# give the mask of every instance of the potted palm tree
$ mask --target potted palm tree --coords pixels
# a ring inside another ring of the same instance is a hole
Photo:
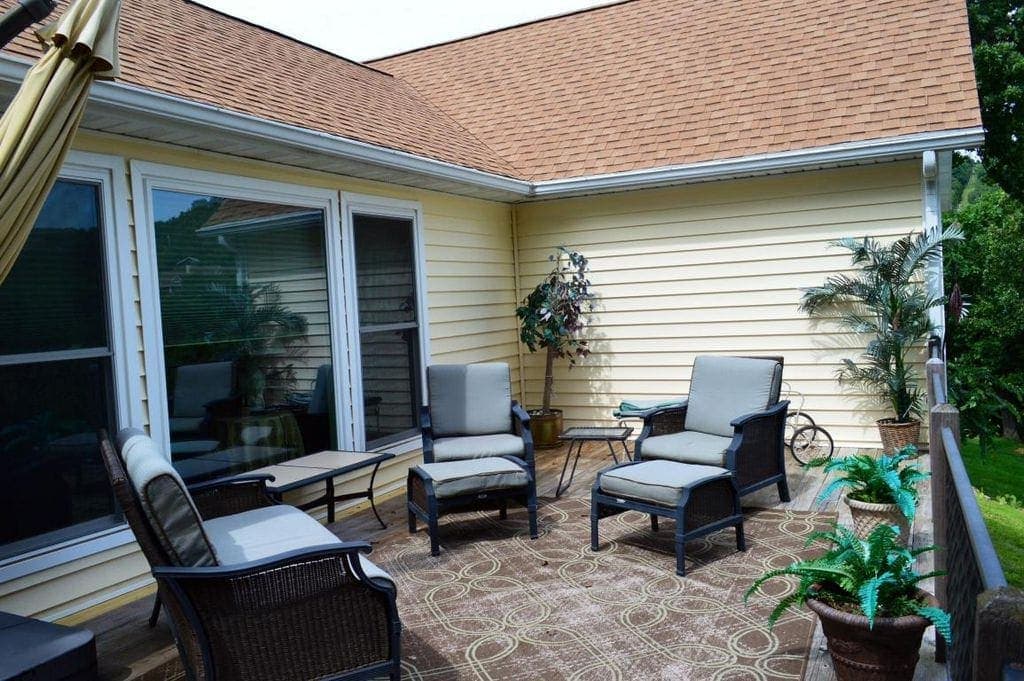
[[[579,252],[561,246],[549,258],[554,267],[522,302],[515,312],[521,323],[520,339],[532,353],[544,348],[546,355],[545,374],[541,409],[530,410],[533,439],[536,447],[551,447],[559,445],[558,436],[562,431],[562,411],[551,407],[554,381],[553,370],[555,359],[567,359],[570,368],[590,353],[589,342],[582,336],[587,324],[587,313],[593,310],[595,296],[590,289],[590,282],[587,276],[588,260]]]
[[[856,535],[865,540],[879,524],[896,525],[900,531],[900,541],[909,541],[910,524],[914,518],[918,496],[917,484],[929,476],[915,465],[907,462],[917,456],[917,447],[909,445],[890,455],[872,456],[868,454],[861,454],[830,460],[811,461],[808,466],[824,465],[824,473],[839,472],[838,476],[819,493],[818,501],[824,501],[840,490],[845,490],[844,501],[850,509]]]
[[[859,361],[845,358],[837,376],[841,384],[849,383],[860,387],[889,407],[891,415],[877,421],[884,451],[890,452],[918,441],[924,392],[919,385],[919,370],[912,354],[920,350],[932,331],[929,315],[931,309],[942,304],[942,298],[930,294],[922,280],[924,269],[928,264],[942,261],[942,243],[963,238],[961,230],[955,225],[942,230],[936,229],[906,236],[886,245],[868,237],[843,239],[833,244],[849,250],[857,273],[831,275],[823,285],[804,290],[800,308],[809,315],[830,311],[839,312],[838,323],[853,333],[870,335],[870,339]]]
[[[895,527],[883,524],[876,527],[866,539],[857,538],[849,529],[834,524],[832,531],[817,533],[808,541],[823,540],[829,546],[822,555],[767,572],[757,579],[744,595],[745,603],[767,580],[794,575],[798,580],[794,589],[789,589],[769,615],[768,622],[771,627],[790,606],[805,604],[820,617],[837,678],[841,681],[909,681],[914,677],[923,633],[932,624],[948,643],[953,643],[949,614],[937,607],[934,597],[917,587],[921,581],[942,573],[934,572],[919,574],[913,569],[916,556],[935,548],[931,547],[911,551],[898,542],[899,533]]]

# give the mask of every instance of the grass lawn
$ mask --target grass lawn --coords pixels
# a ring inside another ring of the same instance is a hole
[[[1008,440],[996,439],[986,455],[982,456],[977,440],[967,440],[963,442],[963,459],[973,485],[980,493],[978,497],[980,507],[1009,583],[1024,589],[1024,444]]]

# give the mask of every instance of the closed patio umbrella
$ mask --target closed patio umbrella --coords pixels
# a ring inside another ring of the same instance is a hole
[[[38,36],[47,46],[47,52],[28,72],[19,90],[0,120],[0,284],[6,278],[26,241],[30,231],[57,176],[85,109],[90,85],[95,78],[114,78],[117,74],[116,37],[120,0],[77,0],[60,19],[39,32]]]

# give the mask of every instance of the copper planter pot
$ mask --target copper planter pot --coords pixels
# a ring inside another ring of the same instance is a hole
[[[531,432],[535,448],[543,449],[556,448],[562,444],[558,437],[563,430],[563,410],[553,409],[546,413],[535,410],[529,412]]]
[[[838,681],[912,681],[919,658],[922,639],[925,631],[931,624],[928,620],[916,615],[893,618],[875,618],[874,629],[869,629],[867,617],[834,609],[820,600],[809,599],[807,604],[820,618]],[[936,605],[936,601],[930,594],[919,592],[926,597],[930,605]]]

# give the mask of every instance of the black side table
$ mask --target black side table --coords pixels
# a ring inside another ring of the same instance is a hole
[[[584,442],[606,441],[610,455],[615,463],[619,462],[612,443],[617,442],[621,443],[625,460],[630,460],[631,456],[626,443],[633,431],[633,427],[571,427],[559,435],[560,440],[570,442],[556,491],[556,498],[560,497],[572,483]],[[570,459],[574,459],[568,481],[563,483],[564,478]],[[575,447],[575,458],[572,457]]]

